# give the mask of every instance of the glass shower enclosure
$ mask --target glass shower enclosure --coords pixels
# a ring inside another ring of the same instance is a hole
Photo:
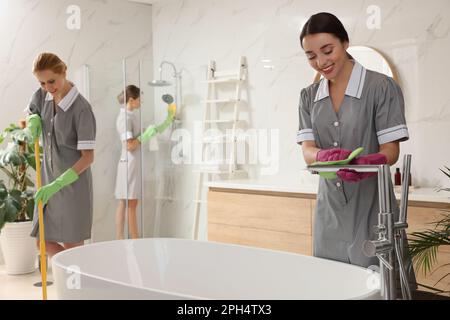
[[[107,62],[101,66],[84,66],[73,75],[74,81],[84,96],[90,101],[96,118],[97,126],[95,157],[92,167],[94,190],[94,212],[91,242],[106,241],[123,238],[157,236],[159,226],[158,201],[168,196],[160,190],[165,187],[156,181],[161,178],[156,171],[155,163],[164,150],[164,157],[169,157],[165,146],[170,139],[167,133],[153,137],[149,142],[141,144],[136,142],[136,138],[149,126],[155,124],[155,109],[168,107],[159,97],[165,94],[177,96],[175,83],[167,83],[163,86],[152,85],[154,81],[152,60],[125,59],[121,61]],[[120,98],[130,85],[137,87],[140,97],[139,105],[131,106],[126,100]],[[137,234],[133,234],[133,225],[137,226]],[[133,143],[137,147],[133,150],[129,149]],[[171,132],[171,126],[166,131]]]

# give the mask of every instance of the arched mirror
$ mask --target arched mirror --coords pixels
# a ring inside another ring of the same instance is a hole
[[[379,72],[391,77],[398,83],[398,77],[395,69],[385,56],[385,55],[378,50],[370,47],[364,46],[350,46],[347,51],[351,56],[367,69]],[[317,73],[313,81],[316,82],[320,80],[321,74]]]

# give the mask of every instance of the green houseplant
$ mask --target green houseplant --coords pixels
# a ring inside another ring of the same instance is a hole
[[[25,135],[21,128],[11,123],[0,135],[0,171],[3,179],[0,179],[0,236],[3,253],[5,260],[7,274],[17,274],[30,272],[34,271],[34,264],[36,255],[35,240],[29,236],[32,224],[34,205],[34,185],[30,177],[30,173],[31,169],[35,169],[34,144],[26,142]]]
[[[437,261],[437,257],[438,249],[443,246],[450,246],[450,210],[442,210],[442,219],[431,224],[435,227],[419,232],[414,232],[410,234],[409,243],[409,251],[417,271],[421,271],[425,274],[430,273]],[[445,170],[439,169],[450,179],[450,168],[445,167]],[[445,274],[437,281],[436,285],[447,277],[450,277],[450,272]],[[450,267],[450,263],[445,263],[432,272],[434,272],[442,268],[446,268]],[[445,191],[450,192],[450,188],[443,188],[438,191]]]

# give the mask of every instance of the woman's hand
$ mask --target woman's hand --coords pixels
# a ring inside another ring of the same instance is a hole
[[[392,165],[396,163],[398,159],[399,155],[399,141],[395,141],[380,145],[379,152],[374,154],[370,154],[365,156],[358,157],[349,164],[356,165],[362,165],[366,164],[371,165],[376,165],[387,164]],[[337,175],[343,180],[349,182],[357,182],[363,179],[371,177],[377,174],[375,173],[359,173],[352,170],[338,170]]]
[[[333,149],[323,149],[317,152],[316,159],[318,161],[322,162],[335,161],[344,160],[348,158],[352,152],[351,150],[335,148],[331,148]]]
[[[387,158],[384,154],[378,153],[370,154],[363,156],[358,157],[350,162],[350,165],[381,165],[387,163]],[[356,172],[355,170],[347,169],[342,169],[337,172],[337,176],[343,180],[349,182],[357,182],[363,179],[365,179],[376,175],[378,173],[370,172],[365,173],[361,172]]]
[[[320,150],[320,149],[316,147],[315,141],[303,141],[301,145],[302,147],[302,151],[304,159],[307,165],[311,165],[313,163],[317,161],[317,154]]]
[[[127,151],[133,151],[138,147],[140,142],[139,141],[138,139],[128,139],[127,142]]]

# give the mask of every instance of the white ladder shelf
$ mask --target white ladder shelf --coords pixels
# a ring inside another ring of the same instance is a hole
[[[228,71],[217,71],[215,61],[210,61],[208,69],[207,81],[202,82],[207,84],[207,91],[205,100],[203,101],[204,105],[202,125],[202,133],[209,129],[213,129],[212,125],[226,124],[231,125],[231,133],[209,136],[204,139],[203,133],[200,142],[202,167],[193,171],[198,174],[197,179],[195,200],[194,233],[194,239],[198,240],[199,224],[199,220],[202,207],[206,202],[203,195],[205,192],[205,183],[212,180],[212,174],[227,175],[230,179],[235,173],[244,171],[237,168],[236,145],[237,141],[236,132],[238,121],[238,109],[241,102],[241,98],[242,86],[246,80],[247,72],[246,58],[242,56],[239,59],[239,65],[236,70]],[[208,149],[207,148],[208,144],[219,144],[221,143],[231,143],[231,153],[229,159],[213,159],[217,161],[209,161],[206,159]],[[218,98],[218,86],[224,84],[228,86],[234,85],[235,95],[231,98]],[[219,109],[228,104],[234,104],[232,119],[219,119],[221,113]],[[213,120],[212,116],[214,105],[217,117]]]

